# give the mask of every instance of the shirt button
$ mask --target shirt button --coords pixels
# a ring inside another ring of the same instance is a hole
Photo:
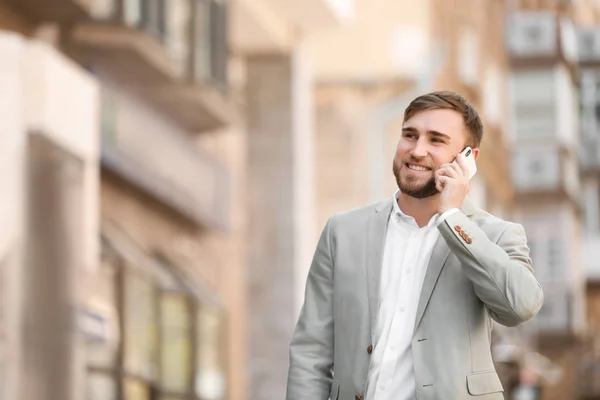
[[[406,271],[407,274],[410,274],[412,271],[412,269],[408,268]]]
[[[405,311],[405,307],[403,306],[402,306],[399,308],[400,312],[404,312]]]

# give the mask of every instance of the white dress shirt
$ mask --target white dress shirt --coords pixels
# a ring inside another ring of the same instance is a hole
[[[399,191],[394,194],[393,211],[389,219],[381,275],[378,316],[375,330],[372,356],[369,370],[366,400],[414,400],[416,387],[413,369],[411,342],[421,290],[428,263],[437,240],[440,234],[437,226],[458,209],[451,209],[440,216],[436,213],[425,227],[419,228],[414,218],[403,213],[397,203]]]

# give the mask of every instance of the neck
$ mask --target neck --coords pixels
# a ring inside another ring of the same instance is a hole
[[[422,227],[428,224],[432,217],[436,214],[440,195],[439,194],[425,198],[415,198],[400,192],[398,199],[398,205],[405,214],[414,218],[419,227]]]

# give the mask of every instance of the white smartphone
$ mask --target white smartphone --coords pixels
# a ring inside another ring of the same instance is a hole
[[[470,179],[476,174],[477,170],[477,168],[475,160],[472,149],[470,147],[466,147],[460,154],[462,154],[463,155],[468,168],[469,174],[469,179]],[[453,163],[457,163],[456,159]]]

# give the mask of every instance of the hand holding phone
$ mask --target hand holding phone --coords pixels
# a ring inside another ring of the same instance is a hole
[[[436,171],[436,187],[440,193],[440,197],[437,211],[440,216],[447,210],[460,207],[469,190],[469,180],[474,176],[477,171],[473,149],[466,147],[451,164],[444,164],[441,168]],[[458,157],[461,157],[460,161]]]

